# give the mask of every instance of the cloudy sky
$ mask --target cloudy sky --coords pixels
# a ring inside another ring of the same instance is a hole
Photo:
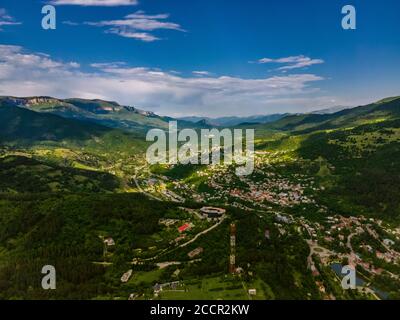
[[[2,0],[0,6],[0,95],[28,96],[35,95],[48,95],[61,98],[72,97],[107,99],[153,111],[161,115],[180,116],[186,115],[217,116],[266,114],[286,112],[304,112],[338,105],[355,106],[393,95],[400,95],[400,36],[400,2],[396,0],[385,0],[385,6],[379,1],[351,1],[357,10],[357,30],[346,31],[341,28],[341,9],[346,1],[292,0],[190,0]],[[57,11],[57,30],[43,30],[41,26],[41,8],[46,3],[54,5]]]

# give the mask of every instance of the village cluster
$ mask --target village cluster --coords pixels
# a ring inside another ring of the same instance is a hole
[[[140,184],[144,191],[154,197],[175,202],[182,203],[182,209],[191,214],[194,219],[183,221],[176,219],[160,219],[159,223],[169,230],[175,230],[177,236],[168,243],[172,248],[183,247],[188,243],[192,243],[204,232],[198,229],[195,236],[193,229],[202,221],[208,222],[213,229],[225,218],[225,210],[208,205],[224,205],[243,209],[251,214],[274,215],[274,225],[280,238],[295,231],[305,239],[311,251],[307,260],[308,267],[315,278],[316,284],[326,299],[336,299],[332,294],[327,295],[324,283],[320,278],[320,266],[330,267],[334,263],[350,265],[371,275],[387,275],[399,281],[398,270],[390,267],[399,268],[400,256],[400,230],[394,229],[377,219],[360,216],[345,217],[332,214],[327,208],[316,201],[318,193],[324,190],[324,187],[315,182],[315,178],[305,174],[291,173],[286,169],[287,161],[281,161],[287,154],[278,153],[272,154],[262,154],[256,152],[256,165],[251,176],[237,176],[233,166],[217,165],[204,167],[194,171],[189,178],[176,179],[162,175],[153,174],[149,171],[141,177]],[[158,285],[154,290],[156,296],[164,289],[183,290],[177,282]],[[200,260],[204,250],[200,245],[188,253],[188,258],[192,261]],[[205,206],[198,210],[185,208],[183,203],[188,200],[201,203]],[[318,220],[310,219],[308,212],[311,207],[323,218]],[[270,240],[272,232],[269,228],[263,231],[265,239]],[[376,293],[367,285],[359,287],[377,297]],[[289,213],[292,208],[300,209],[301,214],[295,216]],[[168,262],[160,264],[161,268],[169,265]],[[337,280],[341,279],[339,274]]]

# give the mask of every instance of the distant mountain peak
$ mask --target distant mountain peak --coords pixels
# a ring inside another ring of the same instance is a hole
[[[244,123],[250,124],[267,123],[272,122],[278,120],[283,117],[289,114],[271,114],[269,115],[258,115],[241,117],[237,116],[229,116],[216,118],[212,118],[195,116],[181,117],[180,120],[182,120],[194,123],[197,125],[218,126],[233,126],[240,125]]]
[[[25,97],[21,97],[3,96],[5,97],[0,97],[0,99],[9,103],[13,105],[20,106],[33,106],[42,104],[61,103],[62,103],[62,101],[56,98],[51,97],[47,96],[39,96]]]
[[[349,106],[344,106],[338,105],[340,106],[335,106],[322,109],[310,112],[312,114],[331,114],[342,111],[343,110],[353,108]]]
[[[168,124],[166,119],[157,115],[153,112],[143,110],[135,106],[124,106],[114,101],[110,101],[99,99],[88,99],[78,98],[60,99],[47,96],[23,97],[0,96],[0,106],[11,106],[18,107],[41,113],[48,113],[63,117],[92,122],[100,124],[104,126],[142,133],[150,128],[167,128]]]

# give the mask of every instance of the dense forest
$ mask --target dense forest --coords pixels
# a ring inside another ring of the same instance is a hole
[[[158,220],[167,209],[174,205],[156,201],[150,201],[145,197],[138,194],[88,195],[41,195],[0,196],[0,298],[30,299],[53,298],[80,299],[90,299],[102,294],[115,293],[118,277],[132,257],[129,253],[141,237],[151,235],[159,230]],[[112,256],[113,267],[107,269],[103,266],[94,264],[95,261],[102,261],[104,246],[101,237],[112,236],[118,245],[116,254]],[[57,290],[49,292],[41,289],[41,267],[49,264],[55,266],[57,271]]]
[[[335,206],[335,211],[347,214],[371,214],[397,220],[400,216],[400,200],[398,196],[400,192],[400,142],[399,135],[400,121],[396,120],[360,126],[350,130],[340,130],[329,132],[322,132],[314,133],[304,140],[297,151],[300,156],[306,159],[327,161],[332,170],[326,173],[322,179],[330,180],[331,185],[325,193],[325,197],[321,197],[330,207]]]

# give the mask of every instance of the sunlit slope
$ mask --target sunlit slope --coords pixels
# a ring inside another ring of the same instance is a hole
[[[139,152],[144,149],[143,136],[131,134],[118,130],[114,130],[97,124],[79,121],[71,119],[67,119],[51,114],[34,112],[29,110],[17,107],[4,106],[0,108],[0,144],[8,146],[21,146],[19,147],[38,145],[85,147],[91,149],[98,149],[99,151],[128,150]]]
[[[298,133],[305,133],[317,130],[324,130],[348,127],[354,127],[359,125],[383,121],[393,119],[400,117],[400,97],[392,97],[367,105],[345,110],[332,114],[310,114],[290,115],[270,124],[255,126],[256,129],[264,129],[288,131]]]
[[[70,118],[95,123],[112,128],[121,129],[135,133],[143,134],[152,128],[156,128],[167,129],[169,120],[178,121],[180,127],[201,127],[201,124],[197,124],[183,120],[177,120],[169,117],[159,116],[152,112],[142,110],[133,106],[124,106],[112,101],[108,101],[97,99],[82,99],[78,98],[64,99],[59,99],[51,97],[27,97],[21,98],[5,96],[0,97],[0,106],[15,106],[42,113],[47,113],[57,115],[66,118]]]

